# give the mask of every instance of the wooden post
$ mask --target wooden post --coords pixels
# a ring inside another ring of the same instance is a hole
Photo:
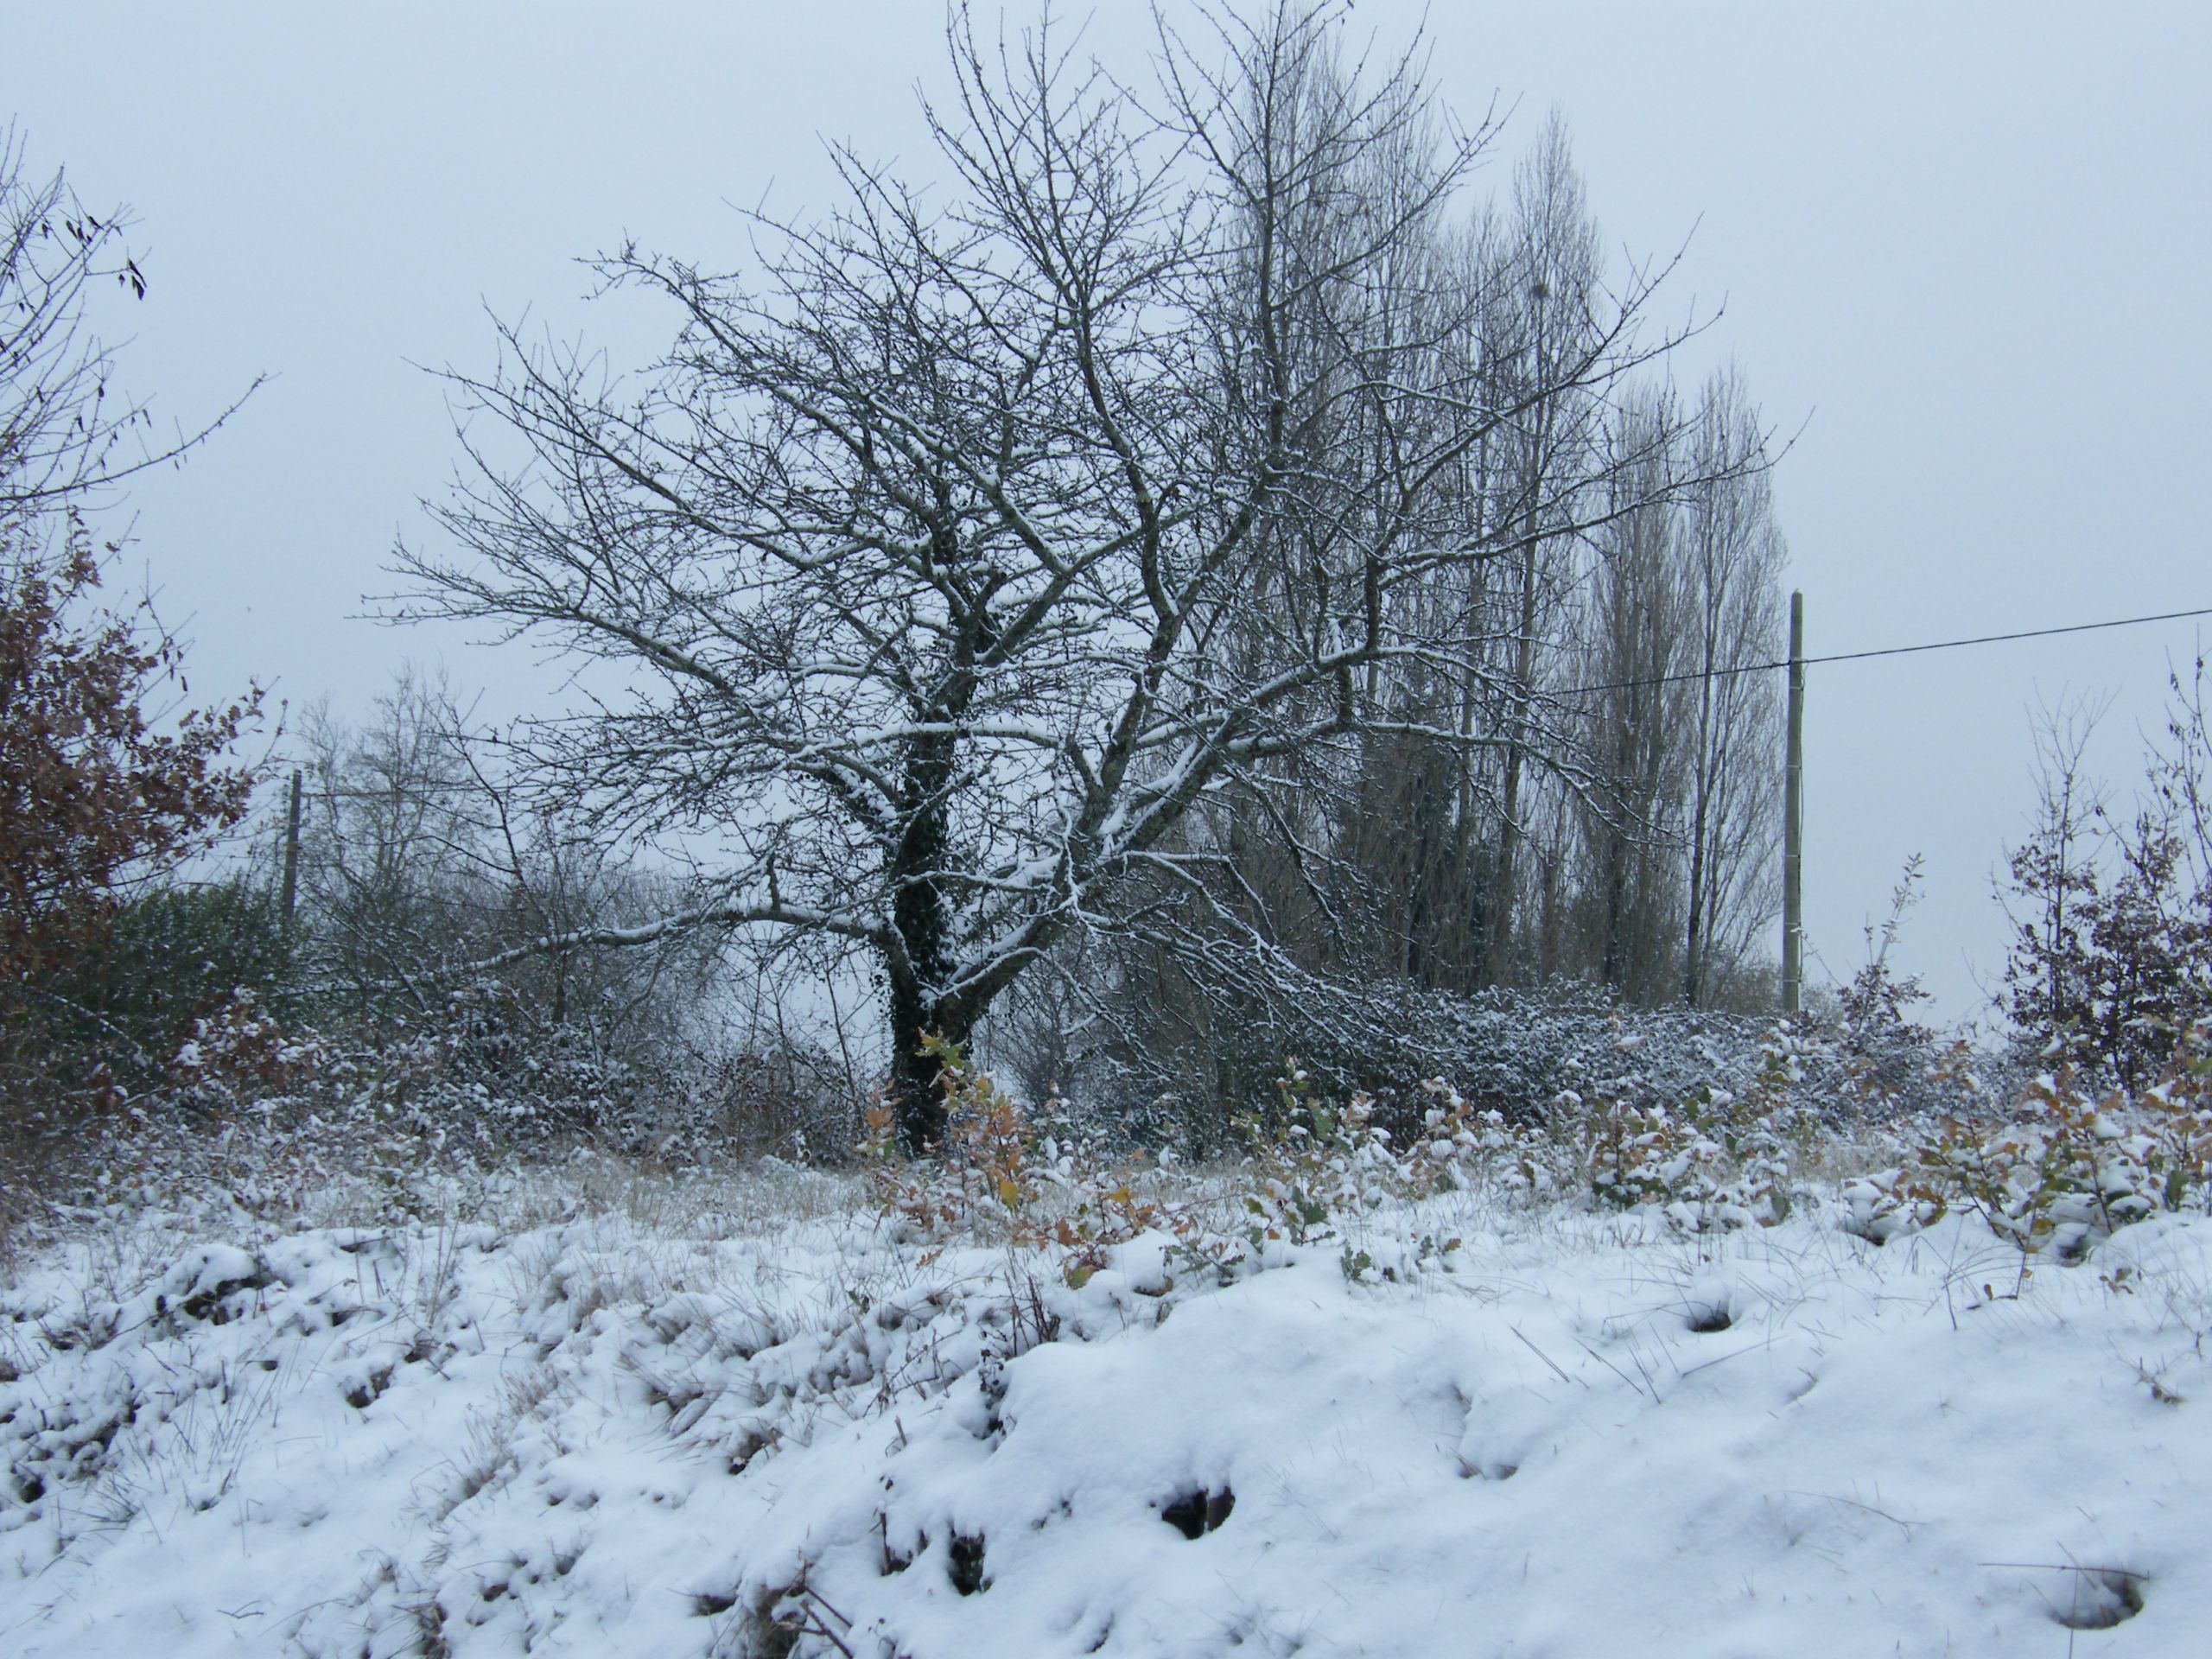
[[[301,838],[302,801],[302,779],[301,770],[295,768],[290,776],[288,815],[280,900],[282,923],[289,931],[294,923],[296,907],[297,868]]]
[[[1783,1011],[1790,1015],[1801,1011],[1802,995],[1802,788],[1804,678],[1803,607],[1802,592],[1794,592],[1791,596],[1788,683],[1784,821]]]

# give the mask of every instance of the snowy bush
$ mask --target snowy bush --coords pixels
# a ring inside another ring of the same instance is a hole
[[[1955,1109],[1919,1132],[1904,1159],[1886,1168],[1845,1181],[1841,1192],[1847,1230],[1880,1242],[1930,1224],[1950,1211],[1971,1212],[2025,1255],[2046,1251],[2071,1261],[2120,1228],[2155,1215],[2212,1208],[2212,1033],[2196,1027],[2177,1039],[2171,1064],[2157,1084],[2132,1096],[2122,1089],[2094,1091],[2082,1073],[2066,1063],[2028,1080],[2009,1111],[1992,1116],[1983,1106],[1980,1081],[1961,1065],[1944,1067]]]
[[[1800,1149],[1810,1146],[1820,1132],[1817,1119],[1793,1098],[1801,1077],[1801,1044],[1789,1027],[1771,1031],[1762,1050],[1762,1069],[1738,1091],[1707,1082],[1671,1103],[1656,1095],[1646,1078],[1632,1072],[1608,1078],[1587,1101],[1569,1093],[1567,1109],[1585,1115],[1579,1135],[1586,1146],[1586,1167],[1590,1189],[1600,1202],[1618,1207],[1656,1205],[1678,1229],[1699,1232],[1751,1224],[1773,1225],[1789,1212],[1789,1181]],[[1620,1046],[1633,1052],[1632,1039]]]
[[[1339,1097],[1296,1059],[1279,1076],[1272,1106],[1235,1120],[1242,1154],[1212,1176],[1210,1193],[1162,1180],[1159,1168],[1098,1141],[1069,1138],[1057,1099],[1037,1122],[950,1044],[932,1046],[943,1064],[950,1132],[937,1157],[912,1162],[899,1157],[889,1106],[871,1109],[863,1147],[882,1211],[918,1238],[982,1241],[1055,1253],[1061,1276],[1077,1284],[1111,1250],[1152,1232],[1171,1239],[1175,1260],[1228,1277],[1318,1245],[1335,1247],[1349,1275],[1359,1278],[1376,1265],[1362,1240],[1373,1217],[1465,1188],[1510,1201],[1546,1204],[1582,1194],[1600,1207],[1650,1210],[1672,1230],[1692,1234],[1777,1224],[1790,1212],[1796,1172],[1825,1145],[1822,1116],[1805,1098],[1802,1062],[1808,1044],[1792,1027],[1770,1027],[1758,1070],[1734,1089],[1703,1080],[1670,1097],[1645,1067],[1645,1039],[1616,1022],[1604,1068],[1592,1078],[1579,1058],[1567,1061],[1568,1082],[1538,1121],[1482,1108],[1438,1078],[1406,1092],[1420,1106],[1385,1111],[1364,1091]],[[1414,1243],[1409,1267],[1449,1250],[1431,1234]]]
[[[2200,1027],[2185,1036],[2164,1077],[2135,1097],[2119,1090],[2095,1096],[2069,1065],[2035,1078],[2011,1119],[1993,1126],[1955,1118],[1920,1147],[1917,1201],[1970,1209],[2025,1254],[2048,1249],[2065,1259],[2078,1257],[2094,1241],[2153,1214],[2204,1209],[2212,1194],[2212,1065],[2206,1056],[2207,1033]]]
[[[796,1069],[771,1072],[773,1057],[726,1057],[715,1066],[641,1076],[626,1064],[549,1045],[542,1052],[510,1052],[496,1072],[481,1065],[486,1014],[470,996],[457,994],[437,1021],[411,1033],[323,1032],[280,1017],[267,1000],[241,988],[195,1018],[152,1086],[122,1094],[107,1109],[69,1120],[58,1154],[12,1160],[0,1182],[0,1224],[27,1227],[53,1207],[119,1205],[175,1209],[225,1202],[257,1217],[294,1216],[309,1201],[364,1216],[399,1218],[442,1204],[454,1184],[473,1187],[498,1174],[601,1149],[702,1171],[765,1153],[842,1154],[845,1135],[827,1086]],[[781,1112],[773,1137],[754,1132],[764,1097]]]
[[[863,1113],[867,1133],[860,1148],[882,1213],[900,1222],[913,1236],[944,1244],[957,1240],[1052,1253],[1065,1281],[1078,1287],[1119,1248],[1154,1231],[1191,1242],[1198,1231],[1191,1206],[1171,1204],[1157,1191],[1147,1192],[1143,1172],[1131,1165],[1107,1164],[1096,1146],[1059,1138],[1069,1131],[1055,1099],[1038,1123],[987,1075],[969,1065],[959,1045],[932,1037],[927,1049],[939,1061],[947,1103],[947,1141],[932,1158],[911,1161],[900,1154],[893,1110],[880,1099]]]

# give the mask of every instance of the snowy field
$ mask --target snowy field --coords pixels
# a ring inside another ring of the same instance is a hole
[[[2212,1221],[2164,1216],[2120,1230],[2073,1265],[2024,1258],[1969,1216],[1878,1246],[1843,1230],[1840,1204],[1802,1201],[1782,1226],[1685,1237],[1649,1213],[1607,1216],[1458,1192],[1367,1217],[1350,1241],[1268,1250],[1228,1281],[1147,1235],[1073,1288],[1045,1252],[932,1243],[880,1217],[858,1183],[785,1169],[702,1189],[639,1184],[613,1197],[542,1178],[406,1225],[270,1229],[244,1219],[95,1219],[18,1257],[0,1296],[0,1651],[23,1659],[219,1655],[942,1656],[1640,1656],[2196,1654],[2212,1624]],[[1380,1266],[1348,1277],[1348,1245]]]

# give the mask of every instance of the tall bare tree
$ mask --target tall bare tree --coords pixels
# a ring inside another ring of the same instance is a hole
[[[1694,431],[1697,454],[1682,511],[1682,577],[1689,696],[1688,772],[1682,811],[1688,868],[1682,972],[1682,999],[1694,1007],[1711,995],[1713,964],[1740,958],[1774,908],[1779,815],[1782,690],[1777,674],[1754,667],[1779,658],[1783,643],[1783,569],[1788,555],[1774,512],[1768,457],[1769,438],[1739,374],[1730,369],[1713,375],[1704,389]]]
[[[1478,326],[1484,302],[1432,256],[1446,215],[1492,137],[1440,111],[1414,59],[1344,63],[1338,9],[1284,4],[1249,22],[1212,12],[1196,37],[1161,25],[1154,86],[1141,99],[1062,48],[1052,24],[996,45],[953,24],[950,105],[929,108],[948,200],[841,151],[843,206],[809,224],[757,223],[760,264],[748,277],[625,248],[599,264],[605,279],[665,296],[683,320],[674,348],[639,390],[604,383],[583,356],[530,346],[511,328],[497,374],[454,377],[461,397],[522,444],[518,465],[480,442],[440,518],[452,550],[402,549],[413,614],[478,620],[615,665],[601,704],[524,734],[542,779],[624,831],[712,839],[721,862],[684,908],[590,937],[639,940],[704,920],[846,943],[880,972],[902,1136],[919,1147],[942,1128],[928,1031],[958,1039],[1058,941],[1080,930],[1146,936],[1167,898],[1213,918],[1203,964],[1264,990],[1280,953],[1194,810],[1242,791],[1264,800],[1294,762],[1378,731],[1532,747],[1527,731],[1471,733],[1393,695],[1404,677],[1491,662],[1497,644],[1408,596],[1522,545],[1534,520],[1478,524],[1449,484],[1472,450],[1560,399],[1600,394],[1669,343],[1637,336],[1650,282],[1574,293],[1579,315],[1504,385],[1446,346]],[[1543,527],[1573,532],[1564,502]]]
[[[1681,516],[1673,499],[1658,487],[1669,467],[1676,424],[1671,397],[1652,391],[1630,404],[1619,421],[1618,442],[1638,457],[1637,471],[1615,478],[1611,489],[1618,509],[1599,533],[1583,598],[1577,667],[1587,688],[1578,699],[1588,723],[1586,741],[1604,784],[1572,803],[1583,863],[1580,928],[1589,971],[1611,990],[1637,1001],[1651,1001],[1656,986],[1673,980],[1681,899],[1674,831],[1681,794],[1685,686],[1680,677],[1687,646]]]
[[[1494,982],[1511,977],[1522,843],[1529,815],[1525,785],[1532,759],[1547,749],[1535,723],[1546,660],[1541,650],[1574,555],[1577,529],[1591,516],[1586,493],[1601,469],[1592,460],[1607,410],[1600,389],[1559,371],[1576,359],[1605,329],[1605,301],[1598,240],[1562,118],[1555,111],[1516,172],[1503,243],[1496,251],[1504,315],[1492,320],[1489,371],[1501,384],[1501,400],[1519,406],[1517,417],[1501,425],[1497,436],[1507,497],[1497,518],[1512,554],[1503,566],[1502,633],[1510,645],[1510,708],[1505,726],[1496,855],[1486,895],[1491,931],[1488,976]],[[1614,500],[1615,514],[1636,504]]]

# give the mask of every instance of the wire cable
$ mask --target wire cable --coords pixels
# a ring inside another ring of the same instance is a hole
[[[1803,666],[1856,661],[2119,628],[2212,616],[2212,607],[2157,614],[1802,658],[1796,661]],[[1793,665],[1788,658],[1776,660],[1574,688],[1555,695],[1567,697],[1787,669]]]

